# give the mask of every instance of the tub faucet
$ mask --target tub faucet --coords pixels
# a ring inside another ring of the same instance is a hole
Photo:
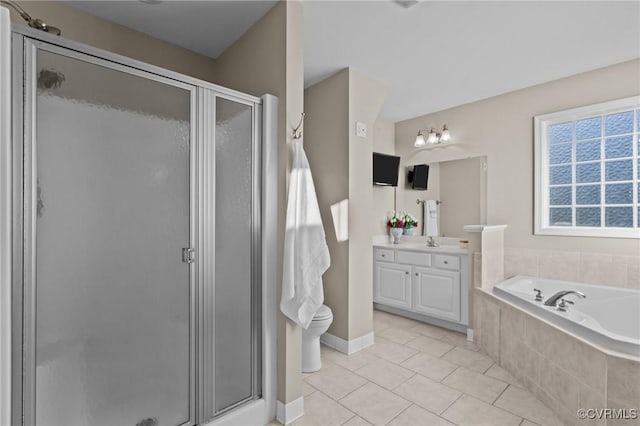
[[[586,295],[581,292],[577,291],[569,290],[565,290],[557,293],[552,296],[546,301],[544,303],[545,306],[550,306],[554,307],[557,306],[557,302],[562,298],[570,294],[575,294],[582,298],[586,298]]]

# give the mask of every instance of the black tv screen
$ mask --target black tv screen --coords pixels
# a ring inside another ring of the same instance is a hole
[[[373,155],[373,184],[376,185],[391,186],[396,187],[398,182],[400,157],[396,156],[383,154],[374,152]]]
[[[413,189],[419,189],[426,190],[428,183],[429,165],[423,164],[414,166],[413,177],[413,181],[412,185]]]

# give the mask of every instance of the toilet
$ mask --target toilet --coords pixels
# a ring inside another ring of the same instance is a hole
[[[308,328],[302,330],[302,373],[308,373],[318,371],[321,367],[320,344],[320,336],[327,331],[332,322],[333,318],[331,309],[325,305],[321,305]]]

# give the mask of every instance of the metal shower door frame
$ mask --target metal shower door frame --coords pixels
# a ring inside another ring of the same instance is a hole
[[[275,416],[276,382],[276,311],[275,254],[277,247],[277,147],[273,144],[277,139],[277,98],[267,95],[259,98],[79,43],[23,27],[15,24],[12,28],[12,78],[13,82],[12,119],[13,232],[12,283],[12,319],[14,334],[12,341],[12,425],[32,425],[35,420],[35,294],[34,290],[35,254],[35,164],[35,120],[32,114],[35,104],[35,51],[41,49],[174,86],[184,88],[191,91],[190,144],[190,228],[190,247],[196,247],[196,262],[189,265],[190,307],[190,364],[189,421],[184,425],[193,425],[210,421],[225,423],[227,411],[211,416],[204,399],[214,395],[204,391],[207,382],[202,379],[207,364],[212,365],[213,357],[206,354],[202,338],[207,330],[205,311],[206,296],[214,291],[204,278],[214,270],[215,264],[206,271],[204,256],[215,244],[211,226],[213,217],[207,217],[203,212],[215,210],[215,193],[205,193],[203,172],[215,173],[205,145],[215,137],[215,124],[207,121],[205,114],[211,117],[215,115],[215,98],[219,97],[252,106],[253,159],[252,164],[252,227],[253,280],[258,292],[253,302],[253,323],[257,328],[252,344],[255,369],[252,398],[242,402],[239,416],[263,416],[265,421]]]

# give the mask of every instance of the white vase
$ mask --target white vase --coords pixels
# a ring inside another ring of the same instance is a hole
[[[399,244],[400,240],[400,238],[403,232],[403,228],[391,228],[390,231],[393,238],[393,243],[395,244]]]
[[[403,235],[414,235],[414,229],[413,227],[411,228],[404,228],[403,231]]]

